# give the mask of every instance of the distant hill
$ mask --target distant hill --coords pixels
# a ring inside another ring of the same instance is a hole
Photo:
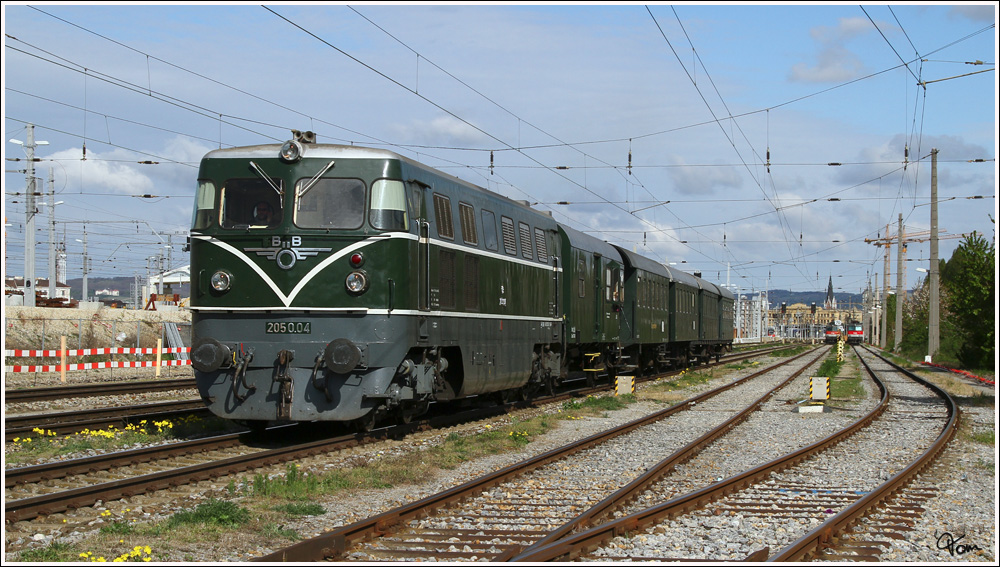
[[[799,303],[807,305],[814,303],[821,308],[826,298],[826,291],[806,292],[797,292],[786,290],[769,290],[768,295],[769,301],[773,307],[779,306],[783,301],[788,305]],[[845,307],[849,305],[860,305],[862,301],[861,294],[835,293],[833,293],[839,307]]]

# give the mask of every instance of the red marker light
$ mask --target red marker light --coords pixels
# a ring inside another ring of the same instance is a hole
[[[360,267],[363,262],[363,258],[362,254],[358,253],[353,253],[350,258],[350,262],[353,267]]]

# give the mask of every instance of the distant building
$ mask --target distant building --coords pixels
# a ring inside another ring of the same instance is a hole
[[[100,296],[107,296],[116,297],[120,296],[120,291],[115,289],[116,290],[110,289],[104,289],[100,290],[96,290],[93,295]]]
[[[829,280],[827,294],[824,302],[823,309],[829,311],[833,311],[837,310],[837,302],[833,292],[832,279],[832,274]]]
[[[14,294],[23,296],[25,291],[25,287],[23,278],[17,277],[9,277],[5,279],[5,295],[10,295]],[[35,278],[35,289],[37,297],[48,298],[49,282],[48,278]],[[55,289],[55,298],[59,298],[70,299],[70,287],[65,283],[57,282]]]

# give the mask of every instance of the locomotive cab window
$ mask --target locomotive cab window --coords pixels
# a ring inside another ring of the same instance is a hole
[[[294,220],[296,226],[303,228],[332,229],[358,229],[363,225],[365,202],[365,185],[360,179],[340,178],[321,178],[309,187],[310,179],[303,179],[298,182],[296,188],[297,197]],[[309,188],[302,194],[303,187]]]
[[[402,181],[394,180],[377,180],[372,185],[370,205],[369,221],[373,228],[389,231],[408,231],[408,220],[406,207],[405,190]]]
[[[486,210],[481,211],[484,240],[484,245],[488,250],[497,251],[498,249],[498,237],[497,233],[495,215],[492,211]]]
[[[199,181],[195,199],[195,205],[192,218],[192,229],[195,230],[205,229],[212,225],[215,207],[216,189],[214,182],[206,180]]]
[[[278,226],[282,219],[282,196],[264,179],[231,179],[226,181],[221,193],[220,206],[220,223],[223,228],[229,229],[268,228]],[[271,183],[281,191],[283,185],[280,179],[272,178]]]

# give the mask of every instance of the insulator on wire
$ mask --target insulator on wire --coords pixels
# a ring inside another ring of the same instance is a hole
[[[491,175],[493,175],[494,163],[494,155],[493,151],[491,151],[490,156],[490,169]]]

